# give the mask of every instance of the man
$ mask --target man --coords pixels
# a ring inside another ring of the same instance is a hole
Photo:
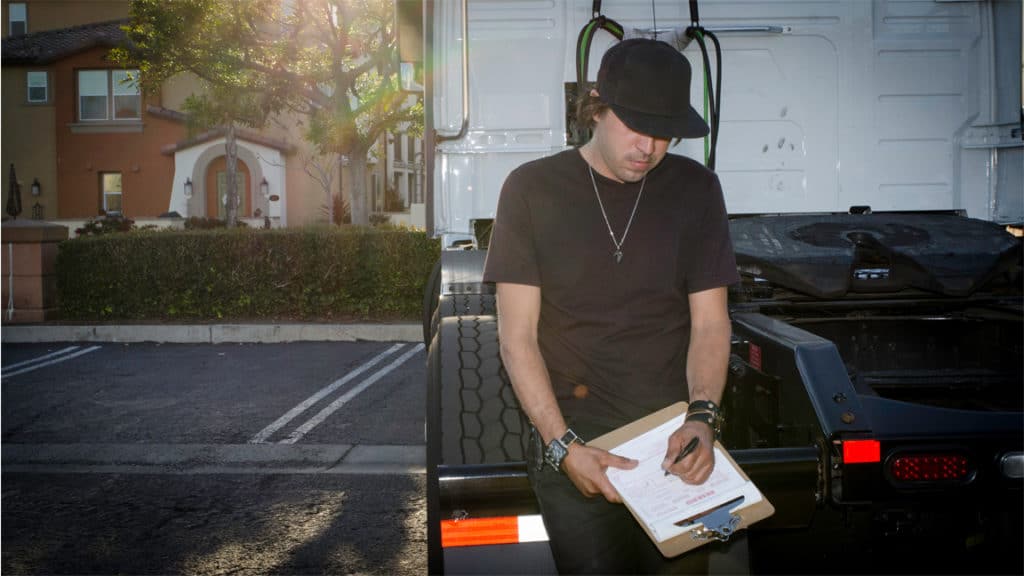
[[[719,419],[718,408],[725,382],[730,339],[726,286],[738,280],[718,177],[695,161],[666,153],[671,138],[697,138],[708,134],[707,125],[689,103],[691,68],[683,55],[664,42],[633,38],[611,47],[603,57],[596,88],[580,106],[580,121],[593,126],[593,136],[586,145],[520,166],[509,175],[501,193],[483,280],[497,284],[501,354],[520,404],[535,428],[530,474],[560,572],[647,573],[688,568],[663,558],[625,508],[604,472],[609,467],[629,469],[638,463],[586,445],[586,441],[682,399],[697,407],[667,444],[664,468],[685,482],[704,483],[714,467],[713,443]],[[685,445],[697,437],[697,449],[674,463]]]

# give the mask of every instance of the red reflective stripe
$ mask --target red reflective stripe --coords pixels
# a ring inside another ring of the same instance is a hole
[[[843,460],[845,464],[864,463],[875,463],[880,462],[880,443],[876,440],[852,440],[843,442]]]
[[[762,351],[761,347],[752,343],[749,346],[749,363],[755,370],[762,371]]]
[[[442,547],[472,546],[502,544],[519,543],[518,517],[511,517],[483,518],[458,520],[446,520],[441,522],[441,531]]]

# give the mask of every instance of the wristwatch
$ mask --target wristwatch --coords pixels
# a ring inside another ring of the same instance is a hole
[[[562,437],[554,439],[548,444],[544,454],[545,461],[557,472],[561,472],[561,466],[562,462],[567,455],[569,446],[574,443],[578,443],[584,446],[585,442],[573,431],[569,428]]]

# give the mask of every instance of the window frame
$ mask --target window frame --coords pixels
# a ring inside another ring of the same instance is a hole
[[[99,173],[100,185],[100,203],[101,209],[105,214],[112,215],[124,215],[124,210],[123,173],[119,171],[104,171]],[[120,189],[115,192],[108,192],[106,186],[106,177],[111,175],[117,175],[120,182]],[[119,198],[120,208],[116,210],[112,210],[108,208],[108,196],[116,196]]]
[[[101,123],[105,122],[130,123],[142,121],[142,95],[136,79],[133,95],[124,93],[123,84],[118,81],[115,87],[115,75],[121,73],[138,78],[140,73],[138,69],[102,68],[84,68],[76,70],[76,118],[79,123]],[[105,91],[103,95],[105,99],[104,118],[83,118],[83,97],[99,97],[101,94],[82,94],[82,78],[84,73],[104,73],[105,79]],[[118,117],[117,98],[123,98],[127,96],[137,97],[138,104],[137,108],[138,116]],[[117,87],[122,87],[122,92],[118,94]]]
[[[110,101],[110,107],[109,111],[112,115],[111,120],[116,121],[128,121],[141,120],[142,116],[142,96],[138,81],[140,71],[137,69],[111,69],[109,73]],[[119,108],[117,98],[132,97],[136,99],[137,105],[136,104],[137,115],[128,117],[118,117]],[[136,79],[133,84],[128,84],[122,81],[133,77]],[[127,86],[132,86],[134,90],[133,94],[125,91]],[[124,79],[115,81],[115,77],[122,74],[124,75]]]
[[[8,37],[20,36],[28,33],[27,18],[27,3],[23,2],[12,3],[8,3]],[[14,24],[17,22],[21,22],[23,29],[19,32],[14,32]],[[21,11],[20,18],[16,20],[14,17],[15,7],[20,7]]]
[[[28,70],[26,73],[26,102],[30,104],[45,104],[50,101],[49,80],[49,73],[44,70]],[[44,96],[42,100],[32,98],[32,89],[41,87],[39,86],[33,86],[32,80],[34,75],[37,79],[41,75],[43,82],[42,87],[44,91]]]

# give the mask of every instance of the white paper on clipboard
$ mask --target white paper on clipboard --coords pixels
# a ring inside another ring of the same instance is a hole
[[[668,439],[683,423],[685,415],[679,415],[610,450],[612,453],[637,460],[640,464],[632,470],[607,468],[607,476],[640,521],[647,526],[656,541],[662,542],[695,528],[695,525],[681,526],[676,524],[681,520],[702,514],[739,496],[745,496],[744,507],[761,500],[760,492],[739,471],[716,445],[715,450],[715,467],[709,479],[700,485],[687,484],[675,475],[665,475],[661,465],[665,457]]]

